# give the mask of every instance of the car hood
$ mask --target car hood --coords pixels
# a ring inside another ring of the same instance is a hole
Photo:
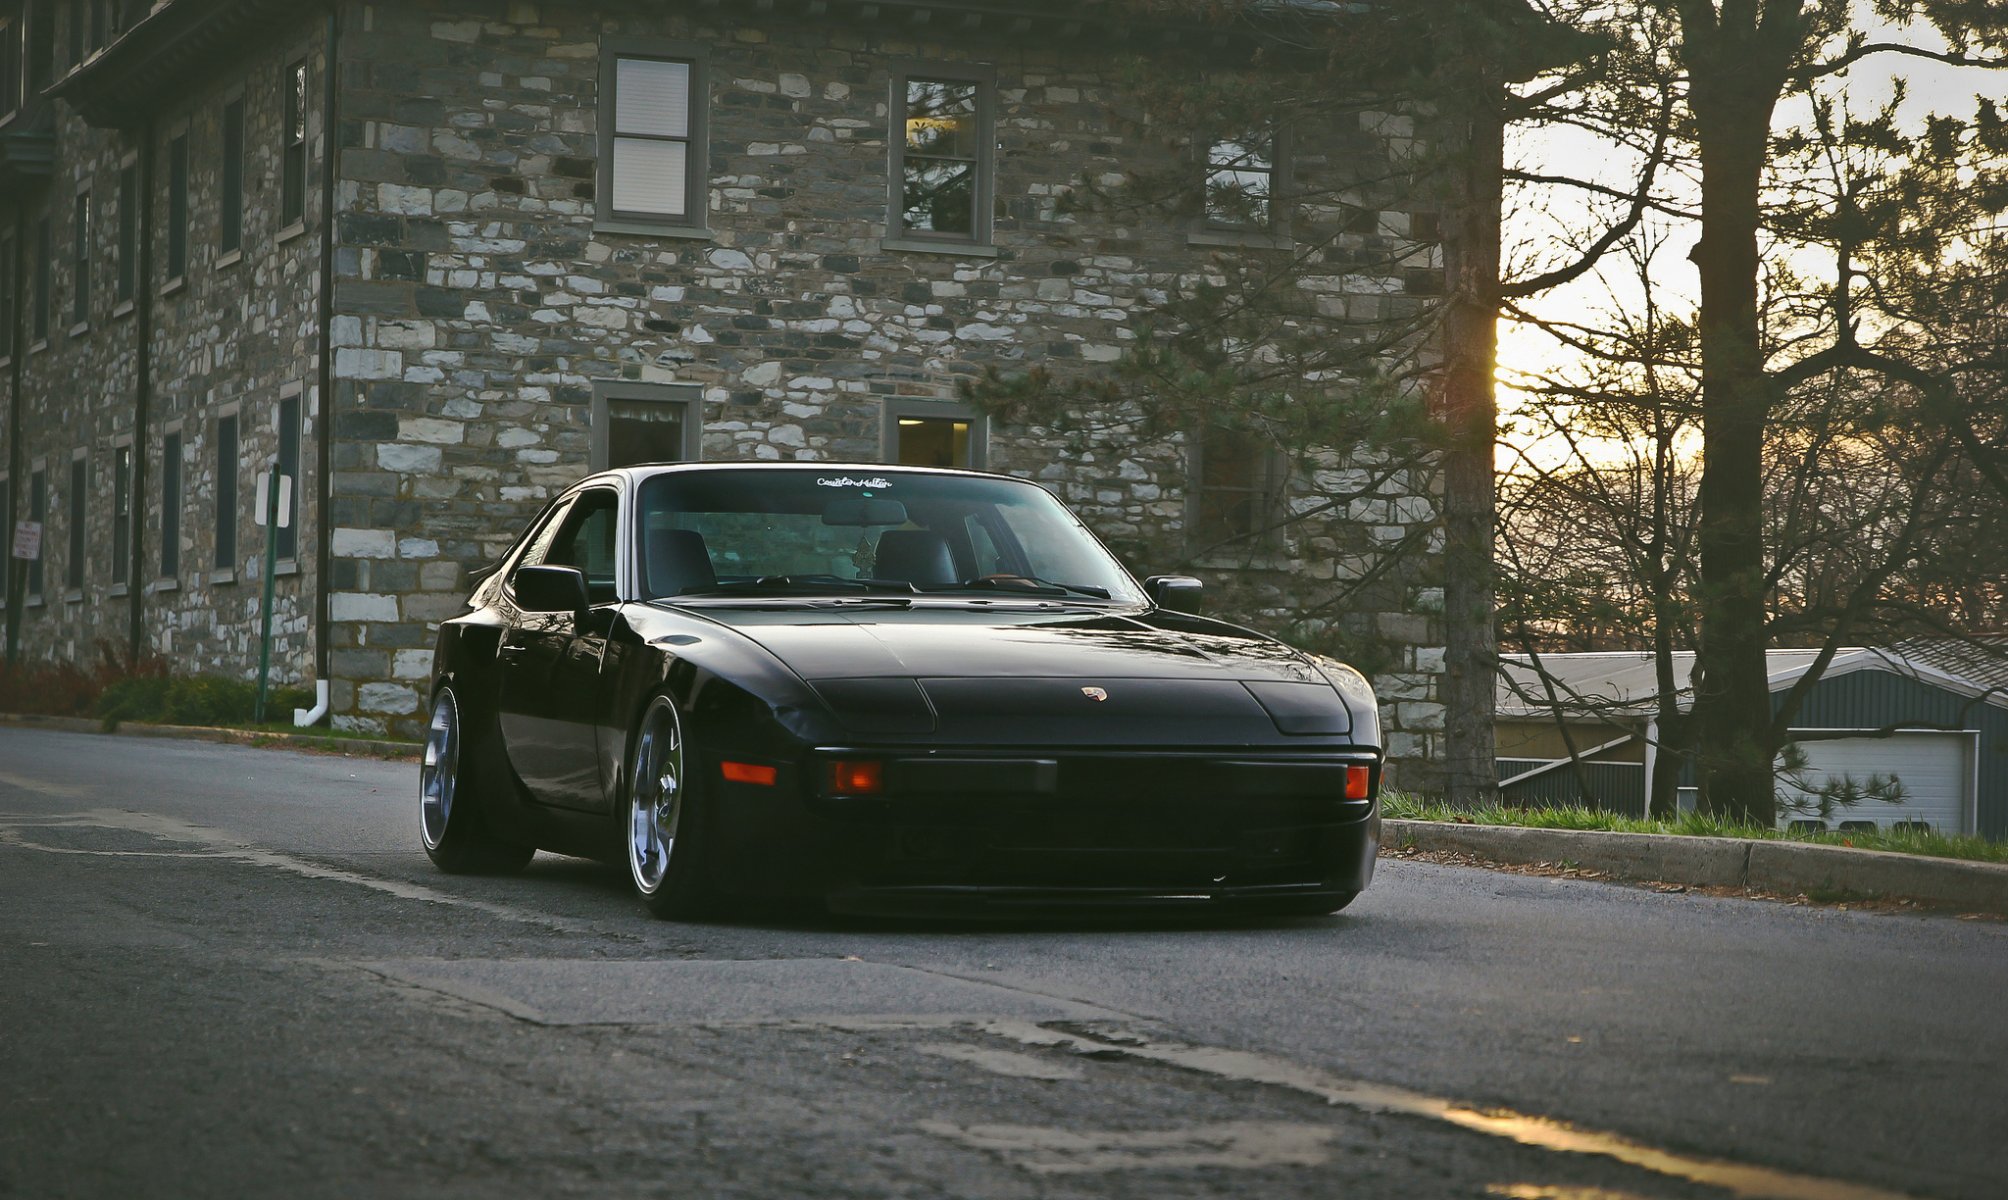
[[[1148,615],[948,606],[843,609],[687,606],[762,646],[815,688],[838,718],[855,733],[926,733],[975,741],[1152,743],[1196,738],[1196,744],[1270,742],[1283,735],[1343,735],[1353,726],[1345,705],[1324,675],[1304,655],[1273,639],[1221,623],[1180,618],[1181,629],[1167,628]]]

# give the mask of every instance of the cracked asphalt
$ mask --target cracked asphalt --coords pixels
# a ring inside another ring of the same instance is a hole
[[[544,855],[513,880],[437,875],[416,845],[412,766],[232,747],[0,728],[0,1197],[427,1196],[1065,1197],[1333,1196],[1548,1198],[1998,1196],[2008,1054],[2008,927],[1936,916],[1815,910],[1390,860],[1362,900],[1337,918],[1233,923],[937,926],[788,915],[695,925],[651,921],[606,868]]]

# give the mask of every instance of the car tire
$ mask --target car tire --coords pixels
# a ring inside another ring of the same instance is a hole
[[[631,737],[619,810],[621,855],[632,890],[657,918],[686,919],[710,914],[716,903],[704,857],[703,799],[678,710],[669,696],[657,694],[647,703]]]
[[[428,856],[441,870],[455,874],[510,874],[521,870],[535,853],[535,849],[498,838],[487,828],[482,809],[487,772],[482,770],[491,741],[469,729],[462,716],[462,708],[452,686],[444,686],[436,694],[421,757],[419,797],[421,841]]]

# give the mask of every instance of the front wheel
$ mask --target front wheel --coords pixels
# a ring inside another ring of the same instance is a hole
[[[480,739],[469,746],[457,698],[451,686],[441,688],[435,700],[422,753],[419,788],[422,843],[429,858],[446,873],[512,873],[521,869],[534,854],[534,848],[502,841],[486,829],[480,809],[481,798],[478,767],[484,749]]]
[[[701,855],[702,828],[698,793],[678,712],[669,697],[658,695],[651,700],[635,730],[627,775],[624,830],[625,857],[631,886],[656,917],[683,918],[698,916],[709,910],[713,899]]]

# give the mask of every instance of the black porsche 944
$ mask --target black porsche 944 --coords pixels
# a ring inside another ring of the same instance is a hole
[[[1172,575],[1137,582],[1053,495],[1029,481],[974,472],[865,465],[689,464],[616,469],[581,480],[548,506],[439,632],[420,787],[423,846],[445,871],[514,871],[540,849],[621,863],[635,891],[658,916],[696,915],[747,897],[816,897],[842,912],[914,913],[1162,905],[1299,914],[1335,912],[1370,882],[1379,836],[1378,791],[1383,755],[1375,697],[1358,672],[1247,629],[1195,615],[1198,581]]]

